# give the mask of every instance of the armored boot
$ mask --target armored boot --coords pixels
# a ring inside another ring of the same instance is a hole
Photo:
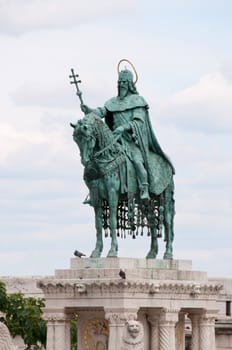
[[[148,183],[143,183],[140,189],[140,198],[143,200],[149,200],[150,198],[148,188],[149,187]]]

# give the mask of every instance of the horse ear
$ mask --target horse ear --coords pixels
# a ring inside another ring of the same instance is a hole
[[[70,123],[70,126],[75,129],[76,125],[72,123]]]

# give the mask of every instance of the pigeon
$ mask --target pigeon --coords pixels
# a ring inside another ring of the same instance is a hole
[[[120,268],[119,275],[122,279],[126,279],[126,275],[125,271],[124,271],[121,269]]]
[[[86,256],[86,255],[77,250],[74,251],[74,256],[81,258],[81,257]]]

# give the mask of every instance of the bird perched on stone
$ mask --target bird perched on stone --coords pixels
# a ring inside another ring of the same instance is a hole
[[[121,269],[120,268],[119,275],[122,279],[126,279],[126,275],[125,271],[124,271]]]
[[[74,256],[81,258],[81,257],[86,256],[86,255],[77,250],[74,251]]]

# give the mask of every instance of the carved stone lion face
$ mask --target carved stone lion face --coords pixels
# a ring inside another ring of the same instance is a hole
[[[131,337],[135,338],[139,335],[140,331],[140,323],[138,321],[134,320],[131,320],[127,322],[127,328],[129,333]]]

